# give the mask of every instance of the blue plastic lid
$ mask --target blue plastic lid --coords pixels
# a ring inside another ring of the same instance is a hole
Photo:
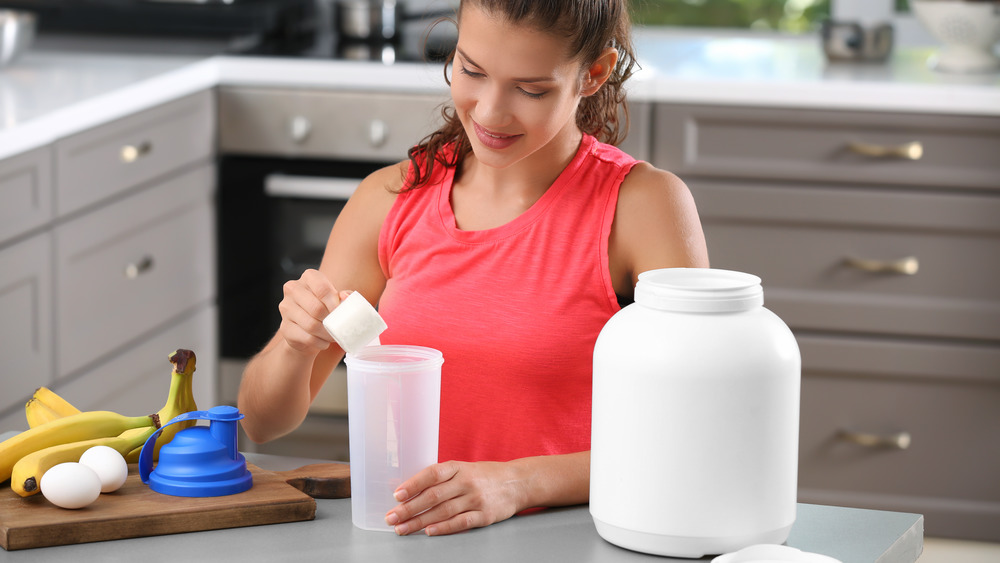
[[[194,411],[177,416],[148,438],[140,453],[139,463],[140,477],[143,483],[148,483],[152,490],[166,495],[189,497],[209,497],[230,495],[245,491],[252,487],[252,475],[247,468],[244,456],[237,451],[237,421],[244,417],[234,406],[218,406],[206,411]],[[210,426],[196,426],[179,431],[170,442],[160,448],[158,465],[152,470],[152,459],[156,439],[166,426],[189,420],[210,420]]]

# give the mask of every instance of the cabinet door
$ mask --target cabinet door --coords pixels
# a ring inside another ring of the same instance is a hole
[[[135,416],[155,412],[163,406],[168,394],[172,368],[168,358],[175,349],[184,348],[195,352],[197,362],[193,382],[195,399],[200,409],[212,408],[217,402],[217,315],[215,306],[207,306],[166,327],[149,338],[128,346],[97,366],[87,370],[64,384],[60,383],[56,388],[58,393],[82,410],[107,410]]]
[[[4,202],[0,207],[0,243],[41,226],[50,221],[53,215],[51,175],[52,162],[51,149],[46,147],[5,159],[0,163],[0,202]]]
[[[56,143],[57,197],[57,214],[61,216],[75,211],[171,173],[180,167],[210,158],[213,153],[214,139],[214,96],[212,92],[202,92],[65,138]]]
[[[214,166],[205,165],[56,227],[56,299],[58,314],[56,363],[57,377],[64,377],[157,330],[163,325],[212,299],[215,292]]]
[[[0,371],[0,414],[10,410],[18,411],[23,424],[23,403],[37,387],[50,384],[52,377],[52,291],[51,236],[46,232],[0,250],[0,356],[3,360],[3,367]]]
[[[996,445],[1000,430],[1000,346],[974,343],[866,339],[799,333],[803,364],[800,440],[799,502],[924,513],[929,534],[1000,541],[1000,452]]]
[[[990,194],[840,188],[806,184],[776,185],[695,178],[688,182],[700,211],[713,267],[745,271],[759,275],[764,281],[766,305],[794,329],[828,330],[913,336],[1000,340],[1000,262],[1000,198]]]
[[[994,189],[998,187],[998,168],[996,155],[1000,152],[1000,118],[975,116],[913,114],[890,112],[864,112],[659,104],[656,109],[653,157],[655,164],[686,178],[696,175],[742,179],[798,180],[908,187],[958,187]]]

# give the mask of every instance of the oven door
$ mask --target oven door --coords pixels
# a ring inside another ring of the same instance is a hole
[[[365,176],[386,164],[270,158],[223,156],[219,168],[219,261],[218,265],[221,355],[225,358],[248,358],[260,350],[274,334],[281,322],[277,306],[283,295],[282,287],[286,281],[299,278],[304,270],[319,266],[333,224],[356,187]]]

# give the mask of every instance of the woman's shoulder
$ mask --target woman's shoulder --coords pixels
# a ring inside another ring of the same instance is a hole
[[[620,186],[613,227],[617,240],[628,248],[633,262],[632,267],[636,272],[657,267],[707,265],[707,259],[704,238],[694,198],[688,186],[675,174],[655,167],[648,163],[640,162],[635,164]]]
[[[409,161],[405,160],[382,167],[370,173],[359,185],[358,190],[364,194],[376,196],[380,195],[386,195],[393,196],[401,191],[404,182],[409,169]]]
[[[619,204],[656,205],[675,203],[678,198],[689,199],[691,195],[688,186],[676,175],[668,171],[656,167],[644,161],[638,161],[632,167],[622,182],[619,193]]]

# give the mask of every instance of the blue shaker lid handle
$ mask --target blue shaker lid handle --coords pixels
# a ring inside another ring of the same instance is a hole
[[[138,462],[141,482],[147,485],[152,468],[153,454],[156,440],[167,426],[177,423],[192,420],[209,420],[232,421],[242,419],[243,415],[233,406],[217,406],[205,411],[193,411],[180,414],[161,427],[145,441],[141,450]]]

